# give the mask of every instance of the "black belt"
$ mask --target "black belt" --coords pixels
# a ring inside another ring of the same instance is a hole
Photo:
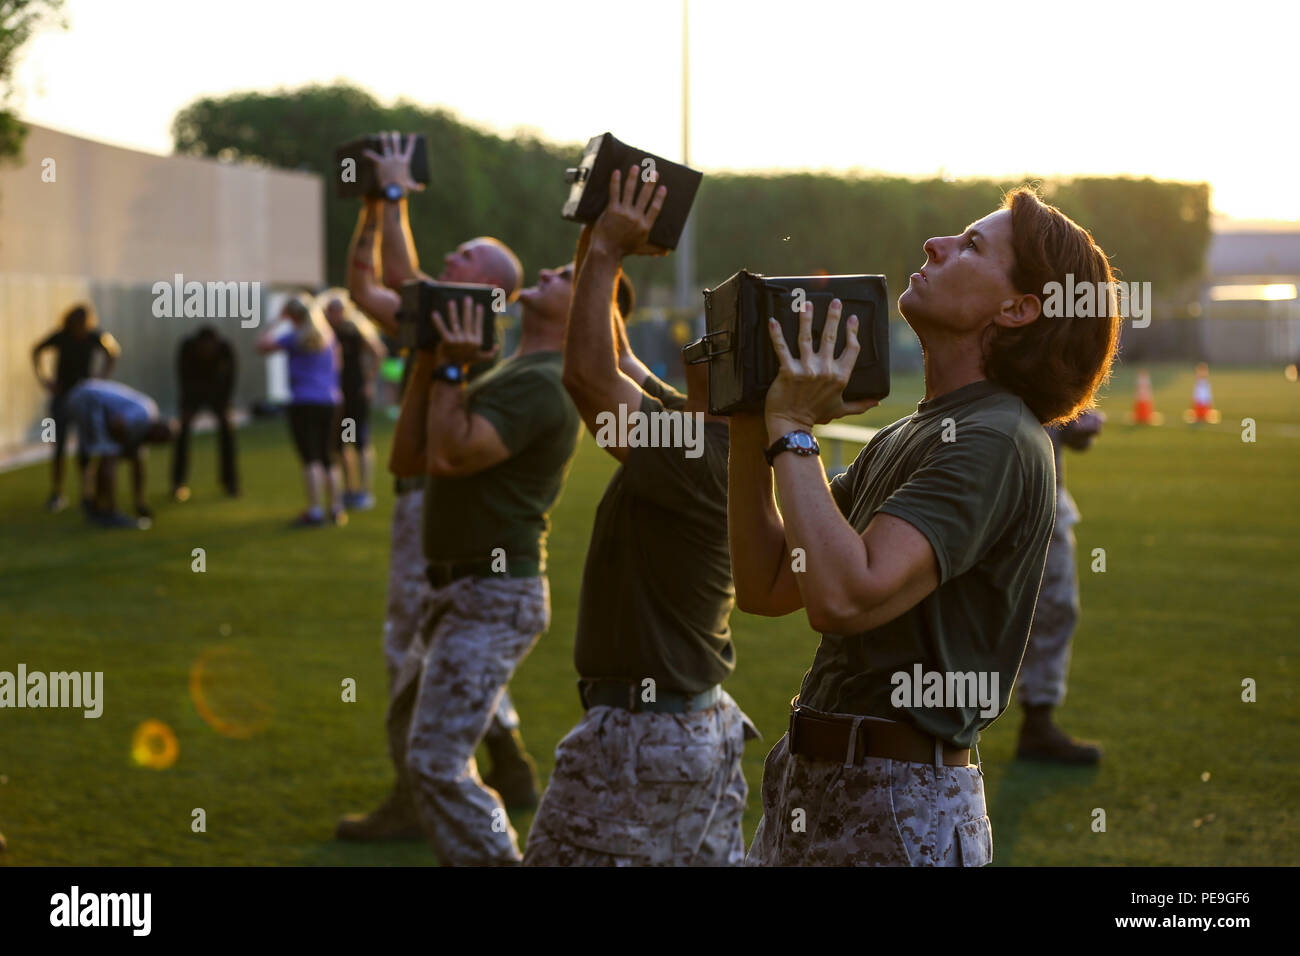
[[[642,683],[628,681],[599,679],[587,680],[578,680],[580,699],[585,710],[598,705],[616,707],[634,712],[683,713],[708,709],[718,704],[721,698],[721,687],[716,685],[701,693],[692,695],[656,690],[652,701],[645,701]]]
[[[394,486],[395,494],[400,495],[416,490],[420,490],[424,488],[425,484],[424,476],[416,475],[418,476],[400,477],[395,478]]]
[[[867,757],[950,766],[965,766],[969,764],[970,750],[950,745],[906,723],[880,718],[819,712],[800,704],[797,697],[792,702],[787,744],[790,754],[838,762],[846,766],[858,765]]]
[[[537,577],[544,571],[538,560],[529,558],[507,560],[505,572],[497,569],[497,559],[486,559],[457,562],[426,562],[426,576],[431,586],[435,588],[444,587],[456,580],[466,577],[491,577],[514,578]]]

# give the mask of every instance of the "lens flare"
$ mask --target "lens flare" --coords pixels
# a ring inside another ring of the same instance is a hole
[[[204,651],[191,667],[189,685],[191,697],[198,714],[217,733],[236,739],[246,739],[263,731],[270,725],[273,711],[271,680],[256,658],[249,652],[230,647],[214,647]]]
[[[131,755],[133,762],[140,766],[158,770],[166,769],[176,762],[179,752],[178,742],[170,727],[160,721],[149,719],[139,724],[133,733],[131,749]]]

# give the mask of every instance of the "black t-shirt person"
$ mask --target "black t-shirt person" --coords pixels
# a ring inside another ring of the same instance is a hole
[[[78,383],[91,376],[91,367],[96,350],[109,354],[102,341],[103,332],[99,329],[86,330],[80,337],[65,329],[60,328],[36,345],[37,352],[50,347],[56,349],[55,396],[62,396]]]
[[[344,322],[335,330],[340,346],[342,358],[340,374],[340,389],[346,403],[369,398],[364,363],[367,346],[363,335],[353,322]]]
[[[210,326],[206,326],[182,340],[177,353],[177,362],[182,408],[188,408],[208,404],[223,406],[229,403],[234,389],[236,373],[236,358],[230,341]]]
[[[734,670],[734,648],[728,621],[734,602],[727,532],[727,474],[729,431],[725,422],[705,422],[702,456],[689,458],[682,447],[633,447],[610,481],[597,510],[582,581],[574,655],[577,671],[583,679],[616,679],[636,683],[652,677],[657,689],[696,695],[723,681]],[[642,412],[648,414],[679,413],[686,398],[651,375],[643,384]]]

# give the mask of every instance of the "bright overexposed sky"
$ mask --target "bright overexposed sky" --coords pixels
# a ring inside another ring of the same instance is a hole
[[[908,175],[1126,174],[1211,182],[1216,211],[1245,218],[1300,219],[1300,119],[1297,108],[1300,8],[1293,0],[1234,0],[1230,3],[1092,2],[850,2],[846,0],[690,0],[691,164],[707,170],[794,169],[879,171]],[[67,0],[68,30],[46,29],[29,43],[15,75],[17,109],[26,120],[102,141],[168,153],[173,114],[196,96],[347,79],[387,101],[399,96],[449,108],[466,120],[502,133],[525,127],[553,140],[579,142],[606,130],[642,148],[678,159],[681,151],[681,0],[522,0],[287,2],[276,0]]]

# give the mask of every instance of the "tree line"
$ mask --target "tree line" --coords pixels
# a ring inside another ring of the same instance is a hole
[[[772,274],[867,272],[886,274],[891,291],[898,292],[924,260],[922,243],[931,236],[953,234],[998,206],[1005,191],[1029,181],[1042,196],[1089,229],[1126,281],[1151,281],[1156,298],[1173,304],[1202,273],[1210,232],[1209,184],[1112,177],[943,180],[813,173],[766,174],[706,174],[692,213],[696,226],[696,271],[700,287],[714,285],[741,268]],[[325,180],[326,269],[331,284],[344,282],[346,252],[358,205],[335,197],[334,146],[362,134],[390,129],[423,133],[428,140],[433,183],[411,199],[412,228],[427,271],[436,273],[441,255],[466,238],[485,233],[497,236],[520,254],[530,281],[538,268],[568,262],[580,227],[559,218],[567,191],[562,172],[579,160],[582,144],[552,144],[526,132],[508,138],[474,127],[445,110],[401,100],[387,107],[356,86],[337,84],[199,98],[178,112],[172,127],[175,152],[318,172]],[[631,261],[628,270],[639,289],[673,285],[672,257]],[[635,143],[645,149],[664,151],[661,144]],[[618,136],[616,117],[608,129]]]

